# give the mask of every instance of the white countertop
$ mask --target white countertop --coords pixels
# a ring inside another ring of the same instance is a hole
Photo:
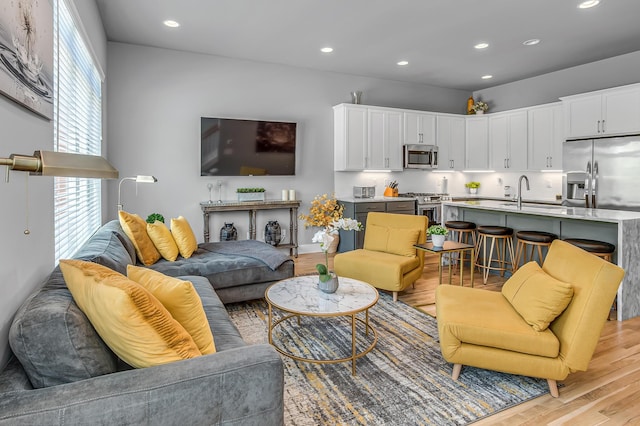
[[[442,201],[443,206],[450,206],[484,210],[498,211],[508,213],[519,213],[533,215],[563,218],[595,221],[617,223],[627,220],[640,220],[640,212],[598,209],[559,206],[540,204],[523,204],[520,210],[514,202],[481,200],[473,201]]]
[[[338,200],[345,202],[359,203],[374,202],[388,202],[409,201],[415,201],[416,199],[412,197],[390,197],[378,196],[371,198],[358,198],[352,197],[346,196],[348,197],[338,197]]]

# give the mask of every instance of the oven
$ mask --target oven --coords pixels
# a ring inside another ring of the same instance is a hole
[[[411,192],[403,194],[399,194],[399,196],[412,198],[416,199],[416,214],[427,216],[429,223],[429,227],[433,224],[441,224],[442,217],[441,216],[442,210],[441,205],[441,201],[449,199],[449,195],[440,193],[418,193]]]

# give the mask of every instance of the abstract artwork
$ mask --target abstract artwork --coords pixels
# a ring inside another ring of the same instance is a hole
[[[1,0],[0,5],[0,93],[48,119],[52,119],[53,109],[53,15],[52,0]]]

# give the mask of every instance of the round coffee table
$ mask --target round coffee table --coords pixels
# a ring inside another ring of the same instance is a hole
[[[269,343],[280,353],[295,360],[317,363],[337,363],[351,361],[352,365],[352,374],[356,375],[356,360],[369,352],[375,347],[377,340],[376,332],[369,323],[369,309],[377,303],[379,295],[374,287],[364,282],[349,278],[339,277],[339,289],[331,295],[323,292],[317,287],[318,275],[295,277],[277,282],[267,289],[265,295],[269,307],[268,332]],[[351,356],[337,359],[313,359],[301,357],[291,353],[273,343],[272,332],[278,325],[291,318],[297,318],[299,326],[301,316],[316,317],[328,317],[351,316]],[[370,330],[373,334],[373,341],[368,347],[360,352],[356,351],[356,322],[364,323],[366,336]],[[272,311],[273,307],[290,314],[274,322]],[[365,320],[355,317],[359,312],[365,312]]]

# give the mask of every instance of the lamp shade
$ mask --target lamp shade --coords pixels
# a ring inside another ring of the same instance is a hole
[[[92,178],[111,179],[118,178],[119,173],[107,160],[100,156],[71,153],[56,152],[50,151],[35,151],[33,156],[28,156],[12,154],[9,159],[0,159],[0,165],[7,165],[10,170],[21,171],[27,171],[34,175],[51,176]]]

